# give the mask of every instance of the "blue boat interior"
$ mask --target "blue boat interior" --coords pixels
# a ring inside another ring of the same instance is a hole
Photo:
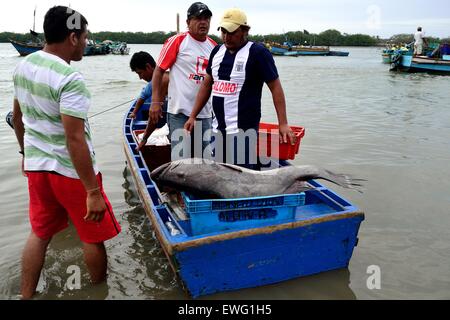
[[[212,222],[208,219],[221,213],[216,212],[208,212],[194,224],[194,219],[187,214],[188,219],[179,219],[167,204],[161,202],[161,191],[157,185],[152,181],[149,172],[148,159],[144,158],[143,153],[135,151],[137,144],[134,131],[144,130],[146,125],[146,121],[134,120],[128,118],[125,125],[126,137],[130,150],[139,169],[139,174],[146,185],[147,191],[153,205],[152,209],[162,228],[168,241],[174,244],[190,240],[198,239],[251,228],[267,227],[273,225],[283,223],[289,223],[314,219],[315,218],[322,218],[330,215],[343,214],[358,211],[352,204],[326,187],[315,181],[308,182],[315,189],[305,192],[304,201],[302,204],[283,211],[278,210],[275,214],[279,214],[278,218],[270,215],[262,217],[260,211],[255,222],[247,216],[242,219],[231,219],[226,217],[221,219],[217,218]],[[218,230],[203,229],[198,227],[198,224],[212,224],[219,224]],[[285,166],[290,164],[284,161],[279,161],[279,166]]]
[[[175,192],[161,188],[151,180],[150,172],[163,163],[170,161],[170,146],[147,146],[140,152],[136,151],[138,137],[145,129],[147,122],[145,118],[138,115],[135,120],[130,118],[131,111],[124,117],[123,134],[128,164],[135,181],[142,204],[173,270],[181,281],[183,288],[194,298],[209,294],[271,284],[295,278],[348,267],[354,248],[358,242],[357,234],[361,223],[364,219],[364,213],[334,192],[316,181],[309,181],[312,189],[303,193],[239,199],[204,199],[190,195],[185,192]],[[273,166],[288,166],[289,162],[272,159]]]
[[[164,235],[169,243],[175,244],[247,229],[266,227],[303,221],[330,216],[350,213],[358,211],[356,207],[328,188],[316,181],[308,181],[314,189],[305,192],[301,205],[278,209],[273,213],[269,212],[267,208],[258,212],[255,221],[248,215],[242,218],[241,211],[237,216],[235,211],[230,217],[226,212],[206,212],[195,222],[192,215],[187,214],[188,219],[179,219],[167,204],[161,202],[161,189],[151,180],[149,167],[149,159],[145,159],[144,153],[135,151],[137,144],[135,132],[145,130],[146,122],[138,115],[136,119],[130,119],[128,114],[124,120],[124,133],[127,147],[135,162],[135,168],[139,168],[138,174],[145,185],[151,204],[152,209]],[[202,229],[201,223],[212,225],[216,224],[217,229]],[[287,161],[272,160],[278,163],[280,167],[290,165]],[[215,220],[211,222],[211,215]]]

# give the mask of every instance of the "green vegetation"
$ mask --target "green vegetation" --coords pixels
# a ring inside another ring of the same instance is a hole
[[[0,33],[0,43],[5,43],[9,42],[9,39],[12,39],[17,41],[26,42],[30,40],[32,40],[32,36],[29,33],[25,34],[21,34],[9,32],[2,32],[4,33]]]
[[[302,31],[288,32],[284,34],[251,35],[250,40],[259,42],[270,41],[281,43],[289,41],[295,44],[302,44],[322,46],[372,46],[383,45],[388,42],[393,43],[409,43],[413,41],[413,34],[403,34],[395,35],[389,39],[381,39],[377,37],[361,34],[343,34],[335,29],[331,29],[317,34],[308,33],[306,30]],[[99,41],[108,40],[126,42],[129,44],[162,44],[167,39],[175,34],[175,32],[167,32],[160,31],[151,33],[135,32],[100,32],[91,34],[89,38]],[[4,43],[12,39],[20,41],[26,41],[31,40],[31,34],[20,34],[8,32],[0,33],[0,43]],[[450,41],[450,39],[427,38],[432,42]],[[219,37],[213,35],[211,36],[217,43],[222,42]],[[41,33],[40,38],[44,38]]]
[[[412,34],[397,34],[399,35],[395,35],[389,39],[387,41],[391,43],[398,44],[408,44],[414,42],[414,35]],[[441,39],[433,37],[428,37],[427,35],[426,39],[427,39],[429,43],[438,43],[442,42],[443,43],[448,42],[448,39]]]
[[[368,35],[358,34],[351,35],[347,34],[342,34],[336,30],[330,29],[318,34],[312,34],[305,31],[288,32],[285,34],[274,34],[263,36],[259,35],[250,37],[255,41],[272,41],[280,43],[287,41],[297,44],[302,44],[322,46],[373,46],[378,45],[379,39]]]

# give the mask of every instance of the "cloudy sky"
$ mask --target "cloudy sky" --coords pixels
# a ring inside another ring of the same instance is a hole
[[[235,0],[203,0],[214,13],[211,32],[217,34],[216,27],[224,10],[231,7],[239,7],[247,13],[249,23],[252,27],[251,33],[257,34],[280,33],[304,29],[316,33],[333,28],[348,34],[360,33],[388,37],[400,33],[413,33],[419,24],[423,27],[427,35],[441,37],[450,37],[450,0],[276,0],[239,1]],[[185,28],[186,9],[196,0],[186,1],[164,0],[157,1],[149,0],[65,0],[57,2],[53,0],[17,0],[12,2],[0,1],[0,31],[25,32],[33,26],[33,9],[37,6],[36,31],[42,32],[43,17],[48,8],[56,4],[70,6],[85,15],[89,22],[90,31],[130,31],[134,32],[171,31],[176,30],[176,14],[180,13],[182,30]]]

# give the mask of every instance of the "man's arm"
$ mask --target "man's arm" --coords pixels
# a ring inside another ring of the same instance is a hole
[[[22,175],[26,177],[24,170],[24,135],[25,131],[24,126],[22,119],[22,113],[20,107],[20,105],[17,99],[14,99],[13,106],[13,120],[12,118],[15,134],[20,147],[20,150],[19,150],[22,154]]]
[[[164,88],[163,79],[165,71],[160,68],[161,67],[156,67],[153,74],[152,81],[152,102],[150,107],[149,118],[149,122],[151,122],[155,125],[158,123],[162,116],[162,104],[164,100],[163,92]]]
[[[147,124],[142,140],[140,141],[138,146],[136,149],[136,151],[141,151],[143,147],[144,148],[147,143],[148,139],[155,130],[156,128],[156,124],[155,124],[150,121],[148,121]]]
[[[296,141],[296,137],[291,129],[288,124],[287,116],[286,111],[286,104],[284,92],[279,78],[267,83],[268,86],[272,94],[273,102],[277,113],[279,125],[280,137],[280,143],[288,143],[288,137],[290,142],[293,146]]]
[[[194,128],[196,120],[197,115],[199,114],[206,104],[211,95],[213,82],[213,79],[211,75],[207,74],[198,92],[194,106],[190,116],[184,127],[188,132],[192,132]]]
[[[94,170],[90,153],[85,136],[85,120],[62,114],[62,122],[65,130],[67,147],[73,164],[79,177],[85,188],[87,193],[87,215],[85,216],[85,220],[98,222],[102,221],[107,208],[99,187]]]
[[[146,129],[144,133],[143,137],[141,141],[136,149],[136,151],[140,151],[146,144],[148,139],[153,132],[156,128],[157,123],[153,123],[150,119],[147,123]],[[161,83],[161,89],[163,100],[164,100],[167,95],[168,91],[169,78],[169,74],[168,72],[164,72]],[[152,94],[152,98],[153,100],[153,96]]]
[[[137,115],[138,112],[142,106],[145,102],[142,98],[138,98],[137,102],[136,103],[133,111],[130,116],[130,118],[135,119]]]
[[[24,126],[22,119],[22,114],[19,103],[17,99],[14,99],[13,106],[13,119],[14,130],[20,147],[20,151],[23,152],[24,150],[24,135],[25,131]]]

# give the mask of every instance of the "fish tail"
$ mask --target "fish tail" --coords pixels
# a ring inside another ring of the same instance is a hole
[[[340,174],[329,171],[330,170],[321,169],[320,171],[319,169],[318,179],[323,179],[331,182],[340,186],[344,188],[357,190],[357,191],[361,193],[363,192],[359,189],[363,187],[362,181],[363,182],[368,180],[354,178],[347,174]]]

